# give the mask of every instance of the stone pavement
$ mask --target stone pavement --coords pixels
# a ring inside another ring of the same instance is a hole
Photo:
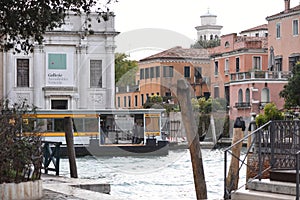
[[[40,200],[51,200],[55,199],[62,200],[100,200],[98,199],[105,200],[116,200],[121,198],[113,196],[109,194],[110,190],[110,184],[99,182],[102,180],[88,179],[70,178],[58,176],[42,174],[43,198]]]
[[[58,200],[84,200],[81,198],[79,198],[72,195],[69,195],[56,192],[46,189],[43,189],[43,198],[42,196],[41,200],[55,200],[53,199]]]

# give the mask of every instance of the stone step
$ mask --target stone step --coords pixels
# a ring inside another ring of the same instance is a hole
[[[255,199],[264,200],[295,200],[295,196],[292,195],[280,194],[265,192],[249,190],[241,189],[231,195],[231,199],[236,200],[257,200]]]
[[[296,183],[296,170],[270,170],[270,180],[279,181],[287,182],[291,182]]]
[[[273,181],[269,179],[262,179],[261,181],[257,180],[253,180],[253,181],[247,184],[247,189],[250,190],[263,192],[267,192],[279,194],[291,195],[295,196],[296,194],[296,185],[295,183],[283,182],[277,181]]]

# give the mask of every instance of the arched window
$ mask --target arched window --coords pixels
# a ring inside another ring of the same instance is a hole
[[[218,35],[215,35],[215,39],[217,40],[218,39]]]
[[[204,35],[204,40],[206,40],[206,35]]]
[[[270,101],[270,99],[269,88],[263,88],[261,94],[261,103],[264,104],[271,102]]]
[[[203,36],[201,34],[200,38],[201,42],[203,40]]]
[[[213,35],[211,34],[210,36],[210,40],[213,40]]]
[[[242,103],[243,101],[243,93],[242,89],[239,89],[238,94],[238,103]]]
[[[228,48],[229,46],[229,42],[227,40],[225,43],[225,47]]]
[[[250,91],[248,87],[245,92],[245,98],[247,105],[251,106],[250,105]]]

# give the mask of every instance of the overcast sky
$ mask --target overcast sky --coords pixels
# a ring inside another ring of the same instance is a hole
[[[238,33],[243,30],[267,23],[265,19],[268,16],[275,14],[284,10],[284,0],[118,0],[120,1],[113,6],[113,10],[116,14],[115,25],[117,31],[124,32],[144,28],[162,28],[178,32],[194,40],[196,39],[197,33],[194,27],[201,25],[200,16],[207,13],[208,9],[210,13],[217,15],[217,24],[223,26],[222,35],[230,33]],[[291,7],[295,6],[299,4],[299,0],[291,0]]]
[[[115,27],[121,34],[116,37],[116,43],[117,47],[116,52],[126,53],[132,59],[138,60],[163,50],[171,48],[175,46],[181,46],[185,48],[189,48],[191,44],[194,44],[197,38],[197,32],[195,27],[201,25],[201,21],[200,16],[208,12],[217,16],[217,25],[222,25],[221,35],[232,33],[239,33],[244,30],[258,26],[263,24],[267,24],[266,17],[276,14],[284,10],[284,0],[118,0],[119,2],[114,4],[111,9],[115,14]],[[291,0],[291,7],[297,6],[300,0]]]

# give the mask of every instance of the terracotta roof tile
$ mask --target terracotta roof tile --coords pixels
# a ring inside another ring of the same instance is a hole
[[[208,51],[205,49],[181,48],[183,47],[177,46],[172,48],[161,52],[150,56],[142,59],[139,61],[144,61],[156,59],[203,59],[201,58],[207,59],[209,56]]]
[[[300,9],[300,5],[298,5],[294,7],[289,9],[286,13],[286,11],[283,11],[279,13],[266,17],[267,21],[269,17],[270,18],[271,18],[282,15],[283,14],[291,13],[295,11],[299,11]]]
[[[239,33],[243,33],[252,31],[263,30],[267,30],[268,29],[268,25],[266,24],[262,24],[264,25],[261,25],[248,29],[242,31]]]

